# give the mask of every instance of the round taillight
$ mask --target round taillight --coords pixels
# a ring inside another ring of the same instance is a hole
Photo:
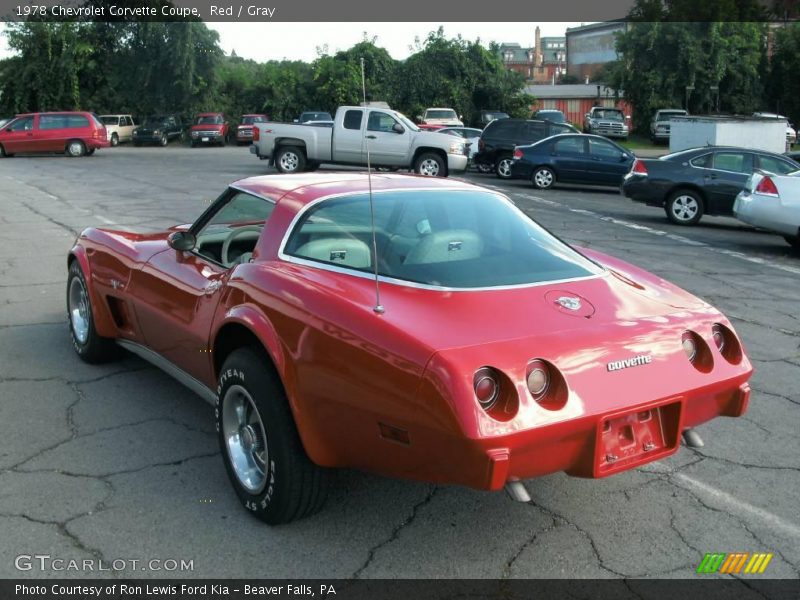
[[[534,399],[538,399],[544,396],[549,388],[550,378],[547,366],[541,361],[536,360],[529,365],[529,372],[527,378],[527,385],[530,392]]]
[[[694,362],[697,356],[697,345],[694,338],[693,334],[689,332],[685,332],[682,337],[682,347],[687,357],[690,362]]]
[[[500,383],[497,376],[492,369],[488,367],[480,368],[475,374],[474,379],[474,389],[476,398],[483,409],[488,411],[495,405],[500,395]]]
[[[731,364],[738,364],[741,362],[743,355],[742,347],[733,331],[728,327],[719,323],[715,323],[712,327],[712,337],[715,345],[719,353]]]
[[[719,352],[724,354],[726,343],[726,336],[724,331],[721,325],[715,324],[712,328],[712,336],[715,344]]]

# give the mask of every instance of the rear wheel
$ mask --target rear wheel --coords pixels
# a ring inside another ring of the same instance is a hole
[[[415,162],[414,169],[415,173],[425,176],[440,177],[444,177],[446,173],[444,160],[438,154],[432,153],[424,153],[419,156]]]
[[[320,509],[326,499],[328,486],[327,471],[312,463],[306,454],[299,436],[284,390],[274,370],[270,368],[262,354],[251,348],[242,348],[233,352],[226,360],[221,370],[215,411],[219,441],[226,470],[237,495],[244,506],[255,516],[272,525],[286,523],[312,514]]]
[[[532,184],[538,189],[549,189],[556,183],[556,176],[554,172],[550,167],[542,166],[535,170],[532,176]]]
[[[119,143],[119,138],[117,133],[113,133],[110,140],[111,146],[114,147],[118,145]]]
[[[82,141],[78,140],[72,140],[67,143],[65,148],[65,152],[68,156],[73,157],[78,157],[82,156],[86,154],[86,148]]]
[[[668,219],[672,222],[679,225],[693,225],[700,221],[703,214],[703,201],[699,194],[692,190],[678,190],[671,195],[666,202],[665,209]]]
[[[497,161],[495,165],[495,172],[498,177],[502,179],[510,179],[512,176],[511,169],[513,162],[512,156],[505,155],[500,157]]]
[[[284,173],[294,173],[304,171],[306,163],[305,155],[300,148],[292,146],[285,146],[280,148],[276,156],[275,165],[279,172]]]
[[[118,355],[117,347],[111,339],[99,336],[96,331],[93,317],[94,313],[85,278],[78,260],[73,260],[69,268],[67,286],[67,313],[72,343],[75,351],[81,359],[88,363],[102,363],[114,358]]]
[[[0,158],[8,157],[12,157],[14,155],[12,154],[7,154],[5,151],[4,147],[0,144]]]

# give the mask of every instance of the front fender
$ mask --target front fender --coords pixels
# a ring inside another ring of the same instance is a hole
[[[67,266],[69,266],[73,260],[77,260],[83,273],[91,303],[94,326],[97,334],[103,337],[113,338],[117,337],[117,328],[110,313],[107,305],[98,293],[94,282],[93,271],[91,267],[91,262],[87,250],[83,245],[76,243],[74,247],[70,250]]]

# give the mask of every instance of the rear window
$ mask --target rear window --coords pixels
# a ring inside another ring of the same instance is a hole
[[[267,122],[266,118],[262,116],[245,116],[242,120],[242,125],[251,125],[257,123]]]
[[[374,194],[375,229],[379,254],[378,271],[381,276],[421,285],[462,289],[532,284],[585,277],[601,273],[602,269],[548,233],[501,196],[487,191],[441,190],[437,191],[393,191]],[[284,246],[284,254],[322,265],[369,274],[373,273],[372,238],[369,199],[367,193],[325,200],[307,210],[298,221]]]
[[[107,125],[112,125],[112,126],[120,124],[120,117],[114,116],[103,116],[99,118],[101,119],[102,124]]]
[[[454,110],[428,110],[425,114],[425,118],[432,119],[455,119],[457,118],[456,114]]]

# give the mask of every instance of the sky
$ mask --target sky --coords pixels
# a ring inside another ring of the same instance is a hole
[[[446,38],[454,37],[459,34],[467,40],[479,39],[487,46],[490,41],[519,43],[523,46],[533,46],[535,26],[540,26],[542,36],[563,36],[567,28],[582,25],[578,23],[533,22],[529,23],[426,23],[422,22],[404,23],[393,22],[389,23],[372,22],[364,23],[302,23],[270,22],[238,23],[206,23],[209,27],[218,31],[220,35],[220,45],[228,55],[234,50],[239,57],[260,61],[290,59],[310,62],[317,57],[317,48],[327,46],[329,54],[344,50],[361,41],[365,32],[369,38],[377,36],[377,44],[385,48],[393,58],[400,60],[409,57],[416,35],[422,40],[431,32],[443,25]],[[0,58],[7,57],[10,53],[4,35],[0,40]]]

